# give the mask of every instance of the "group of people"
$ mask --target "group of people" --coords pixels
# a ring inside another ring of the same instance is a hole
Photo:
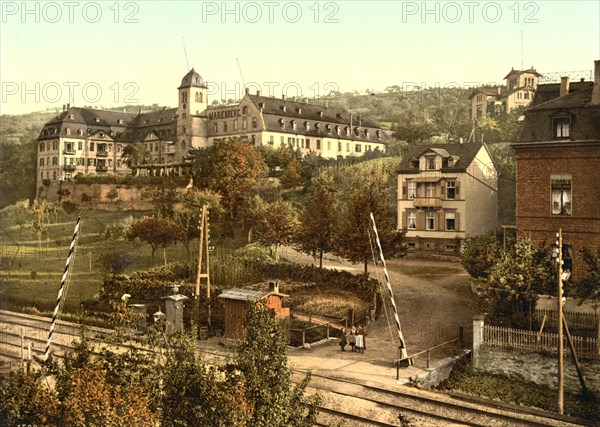
[[[340,343],[341,351],[346,351],[345,349],[346,345],[350,345],[352,352],[365,353],[366,347],[365,332],[361,324],[358,327],[354,326],[348,331],[344,326],[341,329]]]

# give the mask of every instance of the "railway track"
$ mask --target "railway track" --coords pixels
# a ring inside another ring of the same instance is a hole
[[[592,427],[593,423],[536,410],[469,397],[463,397],[398,386],[392,389],[347,379],[342,379],[319,373],[313,373],[308,389],[309,393],[319,393],[322,398],[319,408],[319,417],[316,425],[327,426],[402,426],[402,419],[408,420],[411,426],[483,426],[487,427],[536,426],[548,426],[565,427],[587,425]],[[21,332],[27,341],[33,343],[32,353],[42,356],[50,323],[48,319],[0,310],[0,355],[14,360],[21,360]],[[67,322],[60,322],[55,333],[56,339],[53,344],[54,354],[59,357],[68,349],[79,336],[79,327]],[[215,352],[199,348],[209,362],[218,364],[232,356],[221,352]],[[90,328],[88,335],[94,340],[101,341],[102,337],[114,332],[108,329]],[[292,381],[299,382],[305,371],[293,369]],[[136,348],[146,351],[153,351],[136,345]]]

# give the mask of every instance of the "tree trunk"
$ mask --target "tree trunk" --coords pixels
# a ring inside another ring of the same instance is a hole
[[[162,251],[163,249],[163,253],[164,265],[166,268],[167,262],[166,251],[166,247],[163,246]]]
[[[368,263],[366,260],[364,263],[364,274],[367,275],[368,273]]]
[[[322,270],[323,264],[323,251],[321,248],[320,252],[319,263],[319,268],[321,268]]]

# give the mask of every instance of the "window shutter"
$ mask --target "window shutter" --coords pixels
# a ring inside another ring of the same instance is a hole
[[[401,199],[408,199],[408,196],[407,183],[405,180],[403,183]]]
[[[455,229],[456,231],[460,231],[459,214],[457,210],[455,213]]]
[[[442,182],[441,185],[441,198],[445,199],[447,198],[445,182]]]
[[[440,210],[437,215],[438,223],[436,228],[440,231],[444,231],[445,229],[445,215],[444,211]]]
[[[418,211],[417,213],[416,222],[417,230],[425,230],[425,212],[421,211]]]
[[[407,216],[406,211],[405,211],[401,213],[401,221],[400,223],[402,228],[407,228]]]
[[[455,193],[457,200],[459,197],[459,192],[460,186],[460,182],[457,180],[455,183]]]

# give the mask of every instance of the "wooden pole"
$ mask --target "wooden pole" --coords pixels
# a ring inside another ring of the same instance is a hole
[[[568,326],[566,319],[563,316],[563,323],[565,331],[567,337],[567,341],[569,345],[572,357],[577,372],[583,395],[587,394],[587,389],[583,375],[577,357],[576,352]]]
[[[559,228],[558,237],[558,259],[557,278],[558,290],[557,294],[558,322],[558,411],[562,416],[564,413],[564,372],[563,355],[564,351],[563,332],[563,313],[562,309],[563,307],[562,298],[563,294],[562,285],[562,229]]]

